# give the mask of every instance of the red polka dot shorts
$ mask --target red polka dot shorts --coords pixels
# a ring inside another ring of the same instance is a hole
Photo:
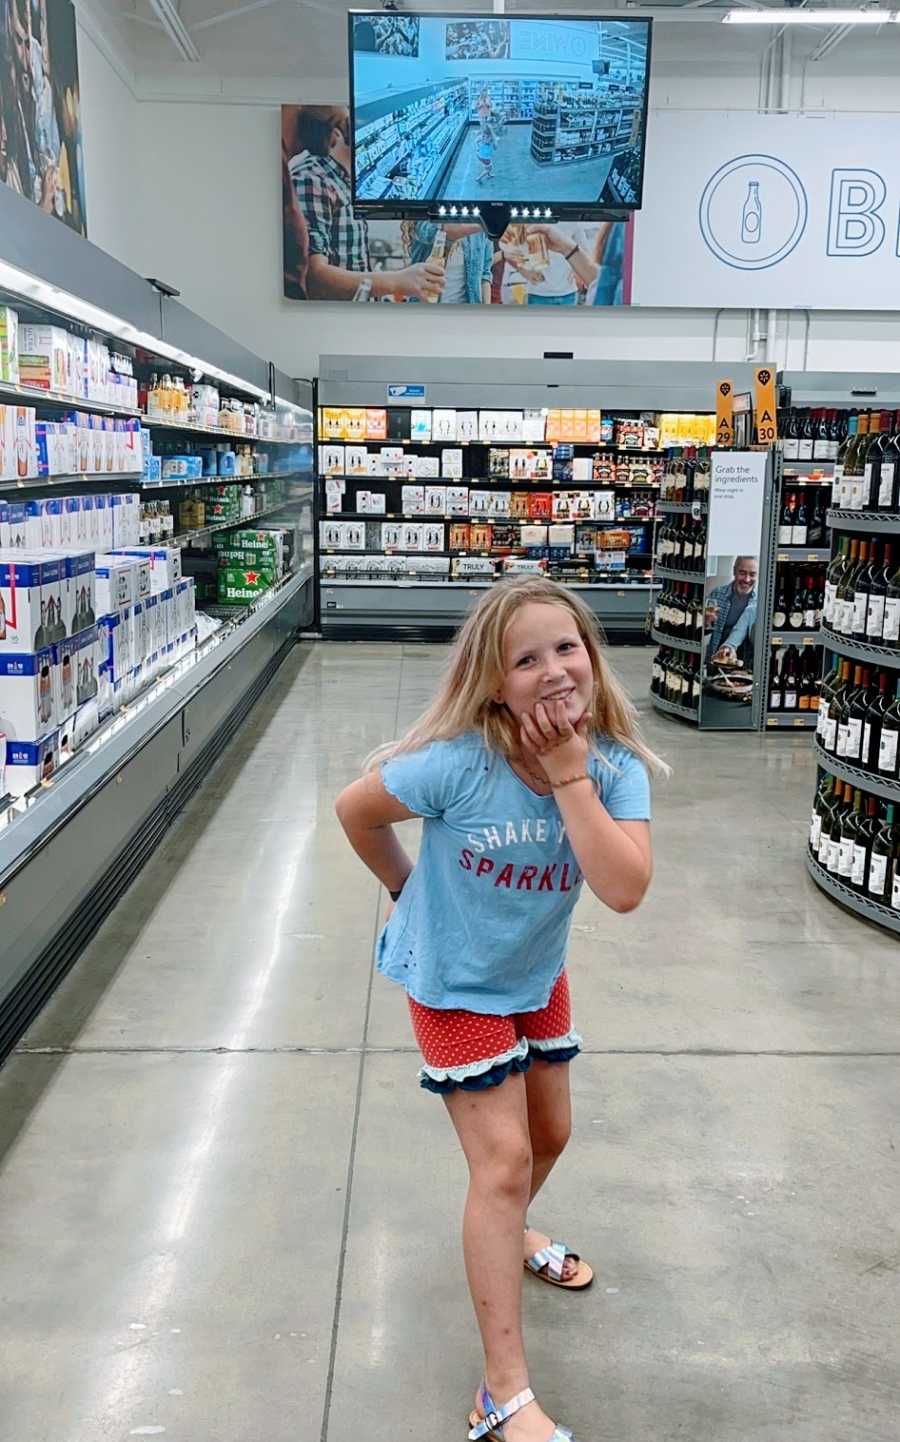
[[[569,986],[565,970],[556,981],[547,1006],[538,1011],[506,1016],[430,1008],[407,996],[414,1033],[425,1063],[418,1076],[422,1087],[444,1095],[456,1089],[480,1090],[499,1085],[511,1074],[526,1071],[535,1059],[547,1062],[568,1062],[580,1052],[581,1038],[572,1028]]]

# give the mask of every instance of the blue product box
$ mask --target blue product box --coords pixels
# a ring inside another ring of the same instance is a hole
[[[24,795],[54,774],[58,765],[58,732],[54,731],[38,741],[8,741],[6,747],[6,773],[5,782],[6,790],[13,796]]]
[[[199,455],[179,455],[162,458],[162,480],[185,481],[200,479],[202,474],[202,461]]]
[[[143,480],[150,482],[159,482],[162,478],[162,461],[161,457],[155,456],[145,458],[143,470]]]
[[[237,457],[235,452],[232,451],[218,452],[218,475],[222,477],[236,476],[237,472]]]
[[[202,476],[207,477],[214,477],[218,474],[217,469],[217,463],[218,453],[214,447],[203,447],[199,452],[202,465]]]

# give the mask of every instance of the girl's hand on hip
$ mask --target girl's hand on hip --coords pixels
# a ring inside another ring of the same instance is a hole
[[[574,728],[568,718],[565,700],[547,703],[537,702],[533,713],[523,713],[520,732],[523,749],[535,759],[551,784],[586,771],[589,749],[587,740],[588,716],[584,715]]]

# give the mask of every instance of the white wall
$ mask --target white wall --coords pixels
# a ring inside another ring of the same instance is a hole
[[[137,104],[125,67],[116,61],[115,53],[103,44],[102,33],[84,11],[79,11],[77,33],[81,111],[83,131],[88,235],[91,241],[126,264],[133,265],[135,230],[135,209],[131,194],[139,179],[134,160],[138,152]]]
[[[747,313],[643,309],[555,311],[336,305],[286,302],[281,294],[279,102],[335,99],[333,84],[278,79],[223,82],[190,67],[140,80],[137,103],[90,43],[81,44],[90,236],[141,273],[159,275],[181,289],[183,302],[293,375],[315,376],[319,353],[541,357],[544,350],[574,350],[577,358],[608,359],[738,360],[745,356]],[[758,61],[764,40],[744,35],[717,58],[708,26],[659,25],[655,38],[654,103],[663,109],[709,107],[756,109],[758,102]],[[776,358],[797,369],[900,370],[900,314],[838,313],[805,313],[781,314]],[[841,47],[824,62],[835,71],[824,79],[820,64],[808,67],[807,90],[843,109],[899,108],[900,26],[874,54]],[[124,179],[110,186],[100,178],[110,171]],[[798,64],[793,93],[799,94],[801,68]]]

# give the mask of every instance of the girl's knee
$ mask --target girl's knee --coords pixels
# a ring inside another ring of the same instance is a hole
[[[532,1149],[528,1138],[523,1136],[509,1139],[493,1147],[472,1170],[472,1183],[478,1188],[512,1200],[527,1199],[530,1190],[533,1160]]]
[[[566,1148],[571,1136],[571,1118],[566,1115],[553,1118],[543,1122],[538,1130],[532,1133],[532,1145],[534,1158],[546,1160],[558,1158]]]

